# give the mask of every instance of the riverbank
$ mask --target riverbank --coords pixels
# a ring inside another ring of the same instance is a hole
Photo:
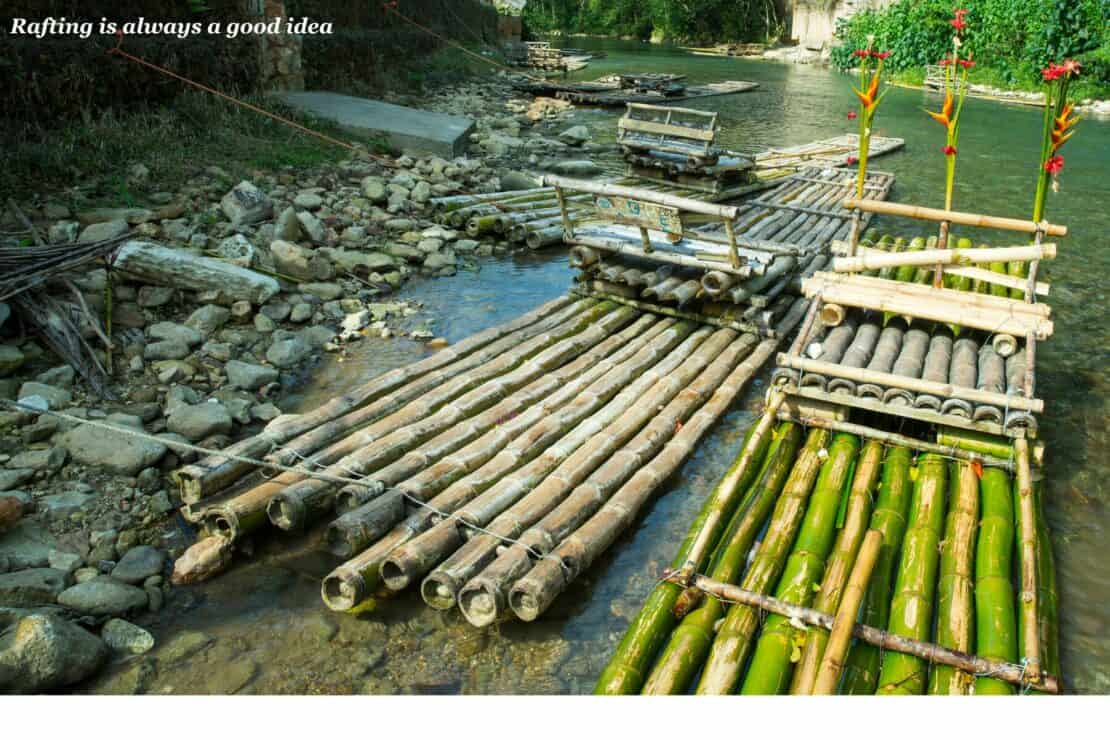
[[[5,408],[0,417],[0,692],[58,690],[155,647],[149,624],[176,590],[169,581],[170,565],[196,537],[174,514],[181,503],[168,473],[197,457],[184,443],[218,450],[276,419],[322,365],[333,365],[353,351],[388,354],[397,341],[426,354],[449,343],[435,329],[441,314],[393,294],[408,282],[451,277],[508,250],[503,242],[470,239],[431,220],[430,199],[439,196],[532,187],[537,181],[525,172],[569,161],[583,165],[598,150],[568,104],[516,97],[506,79],[494,76],[427,90],[425,94],[396,93],[388,101],[473,117],[476,124],[469,154],[452,160],[376,147],[395,159],[389,165],[260,121],[256,113],[223,110],[209,100],[183,99],[179,110],[110,118],[79,144],[81,169],[67,180],[25,181],[16,202],[39,236],[52,244],[85,243],[127,234],[138,243],[169,247],[187,260],[209,259],[246,268],[263,279],[275,278],[276,293],[262,300],[234,289],[198,290],[168,274],[159,282],[115,274],[111,308],[116,348],[106,399],[98,397],[36,337],[29,336],[14,304],[0,303],[0,398],[44,405],[72,417],[122,427],[144,436],[123,438],[80,422]],[[210,140],[163,158],[156,144],[191,125],[198,110],[208,110]],[[105,316],[107,272],[94,266],[71,280],[95,316]],[[34,236],[12,212],[0,219],[0,240],[7,248],[34,243]],[[51,151],[22,149],[23,165],[40,156],[54,163],[60,179],[71,138],[62,138]],[[301,123],[343,137],[324,123],[301,117]]]

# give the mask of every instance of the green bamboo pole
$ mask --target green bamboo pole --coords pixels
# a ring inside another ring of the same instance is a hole
[[[814,591],[825,568],[826,559],[832,549],[836,532],[837,516],[845,490],[850,486],[860,444],[857,436],[838,432],[834,437],[806,511],[805,517],[784,572],[775,593],[776,598],[802,606],[809,606],[814,596]],[[780,694],[789,688],[794,666],[791,657],[796,654],[800,658],[805,631],[792,625],[789,619],[779,615],[773,615],[767,619],[753,653],[751,664],[742,686],[742,694]]]
[[[938,611],[935,642],[945,647],[964,652],[972,652],[974,632],[974,614],[973,578],[976,530],[978,525],[979,495],[979,481],[972,464],[966,463],[951,463],[951,478],[954,482],[941,553],[938,593]],[[967,694],[973,682],[971,675],[950,666],[937,665],[930,674],[929,694]]]
[[[895,634],[920,640],[927,640],[931,629],[939,556],[939,546],[945,519],[945,497],[947,485],[947,461],[939,455],[926,454],[920,459],[907,528],[893,599],[891,604],[888,630]],[[886,653],[883,658],[877,694],[921,694],[925,690],[928,666],[922,659],[902,653]]]
[[[917,269],[914,265],[902,265],[894,273],[893,279],[900,282],[913,282]],[[926,242],[925,238],[919,236],[912,238],[905,251],[919,251],[924,249]]]
[[[1017,658],[1017,630],[1014,591],[1011,580],[1012,562],[1015,541],[1013,496],[1009,479],[1004,472],[996,469],[987,469],[980,481],[981,514],[980,531],[976,551],[976,577],[975,592],[977,653],[984,657],[1015,662]],[[1013,686],[998,679],[983,675],[975,680],[974,694],[1013,694]]]
[[[735,583],[740,576],[755,538],[769,515],[791,469],[802,439],[801,427],[792,423],[783,423],[777,430],[759,479],[752,487],[746,505],[737,511],[736,520],[715,554],[711,577],[724,583]],[[704,598],[698,607],[686,615],[672,633],[643,688],[643,694],[677,694],[686,692],[713,642],[715,624],[725,614],[725,605],[715,598]]]
[[[861,622],[880,629],[886,629],[889,615],[892,585],[905,530],[912,489],[911,468],[911,451],[904,447],[888,448],[884,461],[878,499],[869,527],[881,531],[883,542],[879,557],[871,577],[861,614]],[[841,682],[841,694],[873,694],[877,686],[880,663],[880,652],[878,647],[858,641],[850,650]]]
[[[673,582],[661,582],[655,586],[636,616],[597,682],[593,693],[601,695],[635,694],[640,691],[652,661],[676,622],[673,612],[674,606],[683,589]],[[755,435],[758,425],[753,425],[746,436],[739,455],[706,502],[690,527],[672,562],[672,568],[680,569],[688,564],[691,546],[701,537],[705,521],[712,520],[722,527],[727,521],[731,511],[758,473],[771,441],[771,434]],[[698,570],[707,566],[705,561],[695,564]]]
[[[869,440],[862,447],[851,488],[841,519],[842,523],[822,578],[820,589],[815,597],[813,607],[822,613],[836,614],[867,529],[872,509],[872,496],[881,466],[883,447],[878,440]],[[791,694],[808,695],[812,692],[830,635],[822,629],[809,629],[805,636],[805,644],[791,687]]]
[[[744,589],[758,593],[766,593],[777,580],[783,569],[788,551],[801,524],[805,509],[821,466],[821,453],[830,438],[828,431],[814,428],[809,431],[805,445],[799,454],[777,503],[762,543],[741,584]],[[732,605],[712,645],[696,690],[700,694],[730,694],[735,689],[751,645],[751,640],[759,621],[759,613],[748,606]]]
[[[906,240],[902,237],[896,237],[893,242],[889,251],[896,253],[906,251],[907,245]],[[878,277],[889,280],[894,279],[896,273],[898,268],[893,266],[888,266],[880,269],[878,273]]]
[[[1043,504],[1043,483],[1035,480],[1034,489],[1036,508],[1036,569],[1038,620],[1038,631],[1041,648],[1042,667],[1049,675],[1060,676],[1058,644],[1058,607],[1055,564],[1050,533],[1044,513]],[[1023,625],[1019,619],[1019,644],[1024,644]],[[1016,512],[1020,523],[1021,511],[1019,507]]]

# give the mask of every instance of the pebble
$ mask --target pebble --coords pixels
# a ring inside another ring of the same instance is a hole
[[[146,653],[154,647],[155,640],[152,634],[146,630],[125,620],[117,618],[111,618],[105,623],[101,632],[101,637],[107,646],[115,652],[136,655]]]

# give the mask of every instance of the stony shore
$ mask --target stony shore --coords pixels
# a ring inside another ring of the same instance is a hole
[[[169,577],[172,562],[196,536],[174,513],[181,502],[167,474],[196,455],[175,445],[186,442],[217,450],[279,417],[287,393],[310,378],[324,353],[341,353],[352,342],[407,336],[434,349],[445,345],[418,304],[396,300],[391,294],[408,279],[447,278],[474,258],[505,253],[505,243],[471,240],[430,220],[429,200],[438,196],[534,187],[534,173],[543,169],[584,174],[594,171],[589,131],[573,124],[574,110],[562,102],[516,98],[506,80],[494,78],[395,102],[476,118],[470,155],[451,160],[405,152],[391,167],[369,158],[350,157],[311,171],[250,172],[244,179],[212,163],[198,163],[197,174],[172,192],[152,188],[154,162],[130,164],[127,172],[128,204],[74,209],[64,194],[18,205],[50,243],[92,242],[130,232],[134,239],[229,262],[278,279],[280,291],[263,302],[230,289],[197,291],[115,275],[112,309],[116,355],[109,390],[116,400],[99,398],[36,337],[28,335],[14,307],[0,302],[0,396],[144,433],[144,437],[124,437],[55,417],[0,407],[0,692],[28,693],[59,690],[85,680],[107,665],[150,650],[155,640],[146,628],[173,592]],[[106,272],[92,268],[72,278],[94,314],[104,315]],[[13,247],[28,235],[16,221],[0,224],[0,243]]]

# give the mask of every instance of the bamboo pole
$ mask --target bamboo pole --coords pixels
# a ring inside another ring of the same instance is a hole
[[[1000,471],[986,470],[980,482],[981,518],[975,561],[976,582],[975,587],[976,638],[978,652],[988,658],[1003,661],[1017,660],[1018,651],[1016,636],[1017,627],[1014,609],[1014,594],[1011,582],[1012,554],[1014,546],[1014,502],[1008,477]],[[978,671],[974,686],[974,694],[1011,694],[1015,691],[1010,684],[985,671]],[[1023,668],[1023,681],[1027,674]]]
[[[1039,222],[938,209],[874,200],[850,198],[843,203],[844,208],[849,209],[857,208],[871,213],[912,218],[923,220],[946,221],[960,225],[999,229],[1031,234],[1040,231],[1049,236],[1067,236],[1068,230],[1066,226],[1056,225],[1045,222]]]
[[[878,480],[883,451],[881,443],[871,439],[864,444],[855,465],[854,475],[843,512],[839,517],[839,531],[823,572],[819,590],[814,600],[814,609],[828,613],[837,613],[867,530],[871,512],[872,493]],[[790,693],[805,695],[812,693],[830,636],[820,629],[805,632],[805,641],[790,689]],[[852,612],[849,625],[856,618]]]
[[[547,174],[543,179],[544,184],[566,189],[600,195],[628,198],[656,203],[689,212],[711,216],[721,219],[735,220],[737,213],[737,207],[712,204],[688,198],[678,197],[641,188],[628,187],[612,184],[581,180]]]
[[[734,525],[730,526],[713,556],[711,577],[724,583],[732,583],[739,579],[755,539],[774,506],[791,470],[803,436],[800,426],[787,422],[777,429],[756,483],[745,497],[747,505],[737,510]],[[681,622],[670,635],[643,686],[643,694],[677,694],[686,692],[711,646],[717,621],[725,614],[725,604],[709,598],[683,616]],[[675,610],[669,613],[676,618],[680,600],[688,596],[685,590],[680,597],[676,594]],[[690,564],[694,559],[688,558],[681,566],[691,577]]]
[[[259,435],[241,441],[226,449],[226,453],[250,457],[266,454],[274,445],[281,444],[351,410],[402,387],[428,373],[443,368],[477,350],[538,322],[570,306],[573,299],[564,296],[546,303],[512,321],[478,333],[421,361],[386,373],[326,403],[309,413],[293,416],[282,416],[275,420]],[[226,487],[250,471],[251,465],[231,460],[221,455],[214,455],[173,472],[172,477],[180,487],[183,500],[187,503],[198,501]]]
[[[844,492],[851,484],[860,441],[852,435],[837,433],[833,438],[806,511],[805,517],[775,593],[777,599],[803,606],[810,604],[828,556],[833,547],[838,509]],[[794,668],[791,656],[801,632],[778,614],[766,619],[754,650],[749,668],[741,687],[742,694],[780,694],[789,688]]]
[[[1003,393],[955,386],[950,383],[940,383],[888,373],[871,372],[866,369],[787,355],[780,352],[777,362],[779,366],[856,382],[871,383],[886,387],[899,388],[919,393],[927,393],[947,399],[953,398],[983,404],[1002,406],[1039,413],[1043,411],[1044,404],[1042,400],[1008,396]]]
[[[770,524],[755,557],[742,582],[744,590],[763,593],[776,582],[784,567],[787,552],[800,526],[807,502],[821,467],[821,453],[831,436],[823,430],[811,429],[775,507]],[[700,694],[730,694],[739,680],[759,618],[757,613],[749,607],[734,606],[729,609],[709,651],[696,691]]]
[[[887,253],[877,249],[861,249],[856,257],[837,257],[833,259],[833,272],[858,272],[893,267],[934,265],[938,264],[964,266],[996,262],[1005,260],[1021,262],[1056,258],[1056,244],[1046,243],[1036,246],[1022,246],[985,248],[925,249],[913,252]]]
[[[1002,681],[1018,685],[1023,685],[1024,668],[1019,665],[955,651],[930,643],[905,637],[864,624],[857,623],[852,630],[852,636],[870,646],[911,656],[922,661],[953,666],[970,673],[991,675]],[[767,612],[831,630],[835,622],[834,616],[785,602],[779,599],[741,587],[717,582],[699,574],[694,579],[693,585],[710,596],[738,606]],[[1051,694],[1060,693],[1058,677],[1046,675],[1037,687]],[[666,579],[675,576],[668,571],[663,574]]]
[[[882,533],[873,529],[867,531],[845,587],[816,676],[811,694],[816,695],[830,695],[835,693],[850,645],[856,618],[863,600],[883,543]]]
[[[1036,500],[1037,565],[1036,566],[1038,621],[1037,627],[1042,657],[1042,664],[1046,673],[1055,676],[1059,676],[1058,625],[1055,564],[1050,536],[1043,508],[1043,483],[1035,480],[1034,493]],[[1024,644],[1025,639],[1023,622],[1019,620],[1018,644]],[[1017,514],[1021,528],[1023,515],[1019,506]]]
[[[722,525],[737,508],[740,498],[757,475],[771,443],[770,424],[763,424],[766,413],[759,423],[751,427],[736,459],[706,501],[681,544],[672,563],[672,568],[697,571],[708,564],[709,548],[715,546],[723,536]],[[674,622],[673,607],[682,589],[674,583],[659,583],[648,596],[599,678],[594,690],[595,694],[631,694],[640,691],[652,661]]]
[[[686,460],[702,437],[731,405],[747,383],[774,351],[778,340],[764,340],[758,349],[740,363],[731,365],[731,372],[719,383],[685,389],[682,394],[705,401],[658,453],[636,471],[595,514],[565,539],[513,586],[509,596],[509,604],[515,614],[524,621],[532,621],[545,611],[555,598],[630,526],[656,491]],[[796,324],[806,307],[805,303],[797,302],[792,320]]]
[[[1020,579],[1021,588],[1019,601],[1021,632],[1023,639],[1021,646],[1023,662],[1032,681],[1036,681],[1042,669],[1042,650],[1039,642],[1038,613],[1036,507],[1028,441],[1024,438],[1018,438],[1013,441],[1017,466],[1015,480],[1019,529]]]
[[[955,471],[953,478],[954,482],[942,546],[938,586],[937,617],[935,643],[962,652],[971,652],[974,642],[974,572],[975,542],[978,525],[979,499],[979,479],[972,466],[966,463],[951,466]],[[948,666],[935,666],[930,674],[928,693],[958,695],[968,694],[974,680],[973,676]]]
[[[940,541],[945,518],[947,478],[947,461],[937,456],[925,455],[919,462],[909,519],[889,617],[889,630],[895,634],[923,641],[928,637],[932,624]],[[919,694],[924,693],[929,665],[916,657],[900,653],[887,653],[883,658],[877,694]]]

